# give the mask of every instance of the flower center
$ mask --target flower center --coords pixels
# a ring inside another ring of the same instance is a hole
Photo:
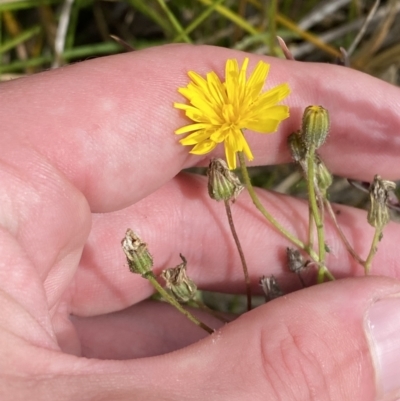
[[[236,113],[232,104],[224,104],[222,107],[222,116],[225,124],[232,125],[237,125],[239,118],[239,113]]]

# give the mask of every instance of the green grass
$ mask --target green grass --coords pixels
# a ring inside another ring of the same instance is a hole
[[[283,1],[237,0],[151,0],[147,1],[137,0],[115,1],[70,0],[71,8],[67,9],[65,0],[1,0],[0,5],[1,24],[0,29],[0,74],[30,74],[49,68],[57,62],[65,63],[124,51],[124,48],[110,39],[110,34],[116,35],[137,49],[173,42],[205,43],[253,52],[283,56],[276,40],[277,34],[285,39],[289,46],[300,51],[298,59],[333,62],[340,46],[347,48],[357,34],[358,29],[349,30],[333,39],[332,43],[324,43],[319,37],[341,27],[345,29],[352,22],[365,17],[371,6],[369,1],[351,1],[349,5],[327,15],[305,31],[298,25],[309,18],[321,2],[313,1],[287,0]],[[398,55],[398,51],[390,53],[390,47],[396,48],[396,40],[391,37],[391,32],[395,30],[396,20],[386,31],[382,26],[386,17],[382,16],[379,24],[366,34],[352,58],[353,65],[372,73],[379,72],[382,76]],[[371,41],[379,34],[381,38],[376,49],[370,54],[365,54]],[[384,65],[376,65],[375,59],[382,52],[389,56],[381,58]],[[311,52],[301,51],[303,45],[309,43],[315,46]],[[55,46],[56,37],[64,43],[60,53]],[[60,27],[63,20],[67,20],[67,28],[63,34]],[[390,1],[380,6],[379,12],[390,5]],[[362,66],[358,58],[358,54],[362,55]]]

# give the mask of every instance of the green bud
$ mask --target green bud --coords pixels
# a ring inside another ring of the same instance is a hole
[[[330,122],[329,115],[327,110],[321,106],[311,105],[306,108],[303,115],[302,126],[302,134],[305,146],[309,150],[313,145],[316,150],[324,143],[327,137],[329,130],[330,126]]]
[[[319,189],[322,195],[326,198],[326,194],[328,189],[332,184],[333,180],[332,175],[327,168],[320,158],[316,154],[316,175],[318,186]]]
[[[208,181],[208,188],[209,196],[213,199],[218,201],[225,200],[223,201],[230,200],[235,201],[238,196],[243,189],[244,188],[239,179],[228,167],[225,161],[221,159],[212,159],[209,166],[207,171]]]
[[[171,290],[172,293],[179,302],[185,303],[191,300],[195,297],[197,291],[197,287],[193,281],[187,276],[186,269],[187,262],[183,255],[180,255],[182,263],[177,266],[173,268],[169,268],[162,271],[161,276],[165,279],[167,288]]]
[[[369,224],[374,227],[381,230],[390,220],[389,209],[388,211],[387,201],[389,197],[389,192],[394,190],[396,188],[396,184],[392,181],[382,180],[380,176],[376,175],[373,182],[371,183],[369,191],[370,197],[370,207],[368,213],[367,219]]]
[[[142,241],[138,235],[134,233],[131,229],[128,229],[126,233],[125,237],[122,241],[122,247],[127,259],[130,271],[133,273],[140,274],[144,277],[150,272],[152,271],[153,259],[151,255],[147,249],[147,244]]]

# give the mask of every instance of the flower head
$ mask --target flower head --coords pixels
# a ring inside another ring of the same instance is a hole
[[[230,169],[236,169],[236,153],[243,151],[249,160],[253,160],[253,155],[242,131],[247,128],[260,133],[270,133],[276,131],[280,122],[289,116],[289,109],[286,105],[276,105],[290,93],[289,84],[281,84],[272,89],[262,93],[262,89],[269,71],[269,64],[259,61],[249,78],[245,77],[249,59],[245,58],[241,68],[235,59],[227,60],[225,70],[225,82],[221,82],[215,72],[208,73],[205,79],[193,71],[189,71],[190,83],[184,88],[179,88],[179,92],[188,100],[190,104],[174,103],[174,107],[185,111],[186,116],[194,122],[175,131],[177,135],[191,133],[179,142],[185,146],[195,145],[189,153],[202,155],[211,151],[220,143],[224,143],[227,162]]]

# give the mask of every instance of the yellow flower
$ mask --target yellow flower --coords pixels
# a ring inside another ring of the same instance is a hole
[[[174,103],[174,107],[185,111],[186,116],[194,122],[175,131],[178,135],[191,132],[188,136],[180,141],[183,146],[195,145],[189,153],[200,155],[210,152],[220,143],[224,142],[227,162],[230,169],[236,169],[236,153],[243,151],[249,160],[253,160],[253,155],[242,131],[247,128],[260,133],[270,133],[276,131],[280,122],[289,116],[289,109],[286,105],[276,105],[290,93],[289,85],[285,83],[263,93],[261,92],[268,74],[270,65],[260,60],[250,77],[246,80],[246,72],[249,61],[246,57],[240,69],[237,60],[233,59],[227,60],[225,70],[225,82],[221,82],[215,72],[208,73],[205,79],[193,71],[189,71],[190,83],[184,88],[179,88],[179,92],[188,100],[190,104]]]

